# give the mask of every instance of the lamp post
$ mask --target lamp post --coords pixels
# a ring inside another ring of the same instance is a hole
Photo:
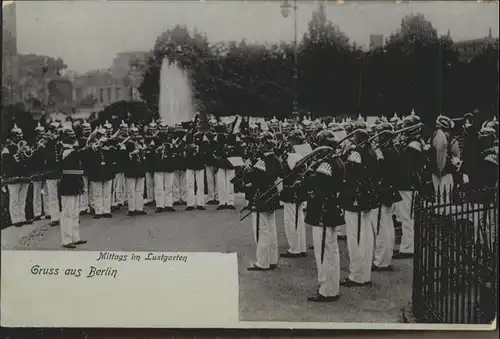
[[[293,95],[292,114],[296,119],[299,114],[298,108],[297,95],[298,68],[298,62],[297,39],[297,1],[293,0],[293,5],[287,0],[283,0],[283,1],[280,7],[281,8],[281,12],[284,18],[287,18],[289,15],[291,10],[293,10],[294,18],[294,41],[293,45],[294,61],[293,73],[292,84]]]

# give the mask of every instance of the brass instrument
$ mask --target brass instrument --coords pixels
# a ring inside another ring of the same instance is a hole
[[[14,157],[15,161],[19,162],[23,160],[29,160],[33,155],[35,151],[25,140],[21,140],[17,145],[17,150],[13,157]]]

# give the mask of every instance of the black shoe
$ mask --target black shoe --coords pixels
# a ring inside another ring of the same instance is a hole
[[[103,217],[103,215],[97,214],[95,216],[94,214],[94,219],[99,219]]]
[[[29,219],[24,222],[23,223],[23,224],[28,225],[32,224],[33,222],[33,220],[31,219]]]
[[[41,216],[38,216],[33,219],[35,221],[40,221],[41,220]]]
[[[276,264],[271,264],[269,267],[270,270],[273,270],[278,268],[278,265]]]
[[[76,245],[72,244],[66,244],[68,245],[63,245],[62,247],[70,249],[75,249],[76,247]]]
[[[45,215],[44,218],[46,220],[50,220],[51,218],[51,216],[49,215]]]
[[[82,210],[84,211],[80,211],[80,215],[85,215],[89,214],[89,211],[87,210]]]
[[[153,200],[151,201],[150,201],[146,203],[145,202],[145,206],[150,206],[154,204],[156,202]]]
[[[181,204],[181,202],[179,201],[177,201],[173,203],[173,206],[180,206]]]
[[[373,264],[372,263],[371,271],[375,271],[379,272],[386,271],[392,271],[393,269],[393,267],[392,266],[382,267],[377,266]]]
[[[413,253],[403,253],[396,251],[398,252],[394,252],[392,259],[409,259],[413,258]]]
[[[193,206],[188,206],[185,210],[187,211],[191,211],[195,210],[195,207]]]
[[[207,209],[203,206],[197,206],[196,209],[199,210],[205,210]]]
[[[307,257],[307,252],[301,252],[300,255],[302,257]]]
[[[222,210],[226,209],[226,206],[224,205],[219,205],[216,210]]]
[[[81,240],[76,242],[72,243],[75,245],[81,245],[87,243],[87,241],[85,240]]]
[[[50,224],[50,226],[54,227],[59,225],[61,223],[58,221],[52,221]]]
[[[104,214],[101,216],[104,218],[112,218],[113,217],[112,214],[108,213]]]
[[[187,202],[186,202],[182,200],[180,201],[180,205],[184,205],[183,206],[187,205]]]
[[[160,207],[157,207],[159,208],[156,208],[155,213],[160,213],[164,212],[164,208]]]
[[[165,206],[164,211],[169,212],[176,212],[176,210],[172,207],[166,207]]]
[[[136,215],[136,211],[130,211],[126,214],[129,216],[135,216]]]
[[[280,257],[285,258],[299,258],[304,256],[300,253],[293,253],[288,252],[280,254]]]
[[[14,223],[13,226],[18,227],[22,227],[23,225],[23,223],[21,222],[17,222],[19,223]]]
[[[314,246],[309,246],[308,249],[313,250],[314,250]]]
[[[135,215],[147,215],[147,212],[143,211],[135,211]]]
[[[315,295],[308,297],[308,301],[315,302],[334,302],[338,300],[340,296],[339,295],[327,297],[322,295],[318,293],[315,294]]]
[[[365,286],[365,283],[361,283],[355,282],[349,279],[350,278],[346,278],[342,280],[341,279],[340,284],[341,286],[350,287],[360,287]]]
[[[234,205],[226,205],[226,209],[231,210],[235,210],[236,209]]]
[[[262,268],[258,266],[255,264],[254,264],[246,269],[249,271],[267,271],[271,268]]]

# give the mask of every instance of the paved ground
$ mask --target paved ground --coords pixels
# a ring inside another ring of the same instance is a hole
[[[316,290],[316,271],[312,250],[307,258],[293,259],[280,259],[280,268],[269,272],[247,272],[246,267],[253,258],[255,249],[249,218],[239,223],[238,211],[216,211],[214,206],[209,206],[206,211],[199,211],[155,214],[148,208],[149,216],[129,218],[122,212],[114,212],[114,219],[105,219],[95,220],[88,216],[82,216],[80,229],[82,239],[87,239],[88,243],[79,247],[82,250],[149,251],[220,252],[237,252],[239,261],[240,292],[240,319],[244,321],[300,321],[335,322],[401,322],[401,308],[407,305],[411,298],[412,260],[395,261],[395,271],[373,274],[373,287],[350,288],[341,288],[341,298],[337,303],[322,304],[310,303],[305,299]],[[59,228],[49,226],[47,221],[42,221],[20,228],[10,227],[2,230],[2,248],[11,249],[61,250]],[[281,210],[277,217],[280,252],[286,250],[286,240],[283,227],[283,216]],[[340,241],[342,274],[346,276],[348,262],[345,241]],[[243,199],[238,196],[237,203],[238,210],[242,205]],[[311,234],[308,230],[308,240],[311,244]]]

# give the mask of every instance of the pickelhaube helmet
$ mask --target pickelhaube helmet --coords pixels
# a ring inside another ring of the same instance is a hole
[[[34,131],[35,131],[36,134],[41,134],[45,132],[45,129],[40,123],[39,121],[38,124]]]
[[[119,126],[120,129],[123,130],[128,130],[129,126],[127,124],[124,120],[121,120],[121,122]]]
[[[15,137],[21,137],[23,136],[23,132],[22,129],[17,126],[17,124],[14,124],[13,128],[11,130],[11,135]]]
[[[334,147],[336,142],[335,135],[332,131],[328,130],[321,130],[316,136],[316,141],[318,145],[323,146],[327,146]]]
[[[269,131],[263,131],[259,136],[259,140],[261,144],[264,148],[271,149],[276,146],[276,140],[274,134]]]
[[[487,122],[485,126],[491,128],[495,130],[498,137],[499,128],[499,124],[495,115],[492,120]]]

